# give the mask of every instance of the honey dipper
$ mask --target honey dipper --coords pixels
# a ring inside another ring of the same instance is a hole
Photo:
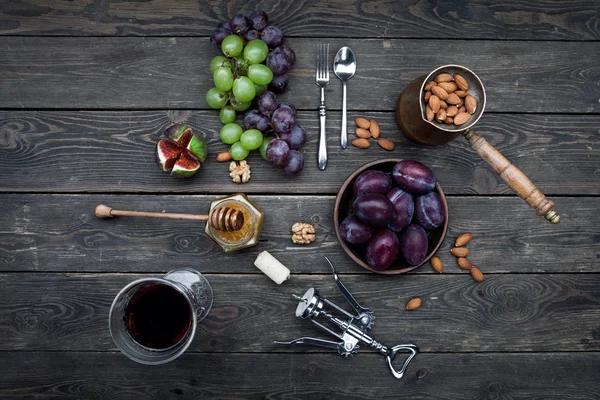
[[[111,218],[115,216],[126,216],[143,217],[162,218],[186,220],[207,221],[215,229],[230,232],[240,230],[244,224],[244,214],[239,210],[228,207],[221,207],[213,209],[208,215],[196,214],[167,213],[149,212],[138,211],[116,210],[103,204],[99,204],[95,209],[95,215],[99,218]]]

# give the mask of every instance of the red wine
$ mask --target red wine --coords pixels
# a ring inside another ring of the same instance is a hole
[[[124,321],[130,335],[139,344],[146,347],[156,349],[163,349],[171,347],[181,341],[192,325],[192,308],[184,295],[169,285],[158,283],[143,287],[132,296],[125,310]]]

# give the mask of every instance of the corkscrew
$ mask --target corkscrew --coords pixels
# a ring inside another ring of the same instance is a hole
[[[357,353],[361,343],[374,349],[386,356],[387,363],[394,377],[400,379],[404,376],[407,366],[419,351],[418,346],[411,344],[405,344],[397,345],[391,348],[377,341],[366,333],[372,328],[375,318],[373,312],[366,308],[361,307],[356,300],[341,281],[334,267],[328,258],[326,258],[332,270],[335,282],[339,290],[355,311],[355,314],[351,314],[331,301],[320,295],[316,289],[310,287],[302,297],[296,295],[292,296],[299,301],[296,311],[296,316],[304,319],[308,319],[322,329],[339,339],[339,341],[333,341],[309,337],[302,337],[287,342],[281,341],[275,341],[275,343],[288,345],[297,344],[304,344],[318,346],[337,350],[340,355],[347,357]],[[396,370],[392,363],[398,353],[404,351],[409,351],[408,356],[400,370]],[[324,310],[326,304],[342,314],[349,319],[345,320],[333,316]],[[317,320],[318,317],[322,317],[341,330],[340,334]]]

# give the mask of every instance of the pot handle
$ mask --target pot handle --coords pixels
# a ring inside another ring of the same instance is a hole
[[[556,224],[560,222],[560,216],[553,210],[552,210],[554,203],[546,198],[542,192],[538,189],[525,174],[512,164],[495,148],[482,137],[477,134],[472,130],[468,129],[463,134],[470,144],[473,150],[483,158],[490,166],[503,180],[512,191],[527,202],[530,206],[536,210],[537,215],[543,216],[551,223]]]

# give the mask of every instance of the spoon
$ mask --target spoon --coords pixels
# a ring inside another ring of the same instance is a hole
[[[344,150],[347,146],[347,127],[346,94],[346,83],[356,73],[356,59],[354,54],[349,47],[343,46],[337,53],[335,57],[333,69],[336,76],[342,81],[343,85],[342,123],[341,130],[341,146]]]

